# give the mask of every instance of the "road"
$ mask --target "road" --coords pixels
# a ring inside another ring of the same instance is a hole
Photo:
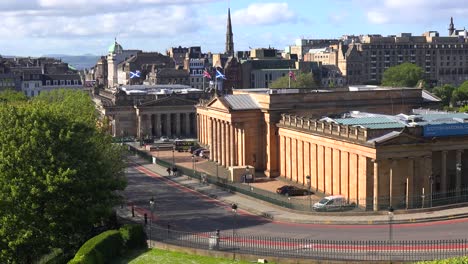
[[[198,232],[214,232],[217,228],[223,233],[227,232],[232,233],[234,227],[237,234],[242,235],[325,240],[352,240],[356,241],[377,240],[387,241],[389,236],[389,225],[330,225],[286,223],[273,221],[239,210],[235,216],[231,210],[231,206],[201,194],[148,171],[141,166],[129,164],[127,171],[128,185],[124,193],[128,204],[133,204],[137,207],[149,209],[149,199],[154,196],[156,203],[153,216],[156,222],[164,226],[170,224],[173,229]],[[393,240],[429,240],[462,239],[468,238],[468,219],[456,219],[452,220],[426,223],[402,224],[393,224]]]

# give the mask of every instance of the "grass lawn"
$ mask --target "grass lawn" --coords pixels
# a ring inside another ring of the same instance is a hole
[[[134,252],[123,258],[122,258],[114,263],[125,264],[127,263],[132,264],[149,264],[153,263],[162,264],[242,264],[253,263],[249,261],[235,261],[231,260],[204,256],[192,255],[176,252],[167,251],[156,249]]]

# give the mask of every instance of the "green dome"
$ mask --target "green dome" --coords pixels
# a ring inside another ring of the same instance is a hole
[[[121,53],[123,49],[121,45],[115,41],[114,43],[109,46],[108,51],[110,53],[116,54],[117,53]]]

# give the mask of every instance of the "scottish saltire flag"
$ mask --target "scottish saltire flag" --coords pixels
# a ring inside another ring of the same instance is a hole
[[[141,74],[142,73],[138,70],[134,72],[131,72],[130,70],[130,76],[131,80],[133,78],[140,78]]]
[[[294,79],[292,80],[296,81],[296,76],[294,72],[293,71],[289,71],[289,78]]]
[[[216,69],[216,79],[221,79],[219,78],[226,80],[226,79],[225,75],[220,72],[220,71]]]
[[[204,70],[203,75],[203,77],[210,79],[212,78],[210,74],[207,70]]]

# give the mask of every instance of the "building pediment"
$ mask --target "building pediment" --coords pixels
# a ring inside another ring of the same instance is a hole
[[[174,96],[171,96],[163,98],[154,100],[143,103],[141,105],[137,106],[138,108],[143,107],[156,107],[161,106],[159,107],[166,106],[194,106],[197,102],[192,100],[181,98]]]
[[[379,137],[369,140],[368,142],[373,144],[376,145],[382,146],[389,145],[395,145],[414,144],[418,144],[425,143],[425,139],[417,137],[411,135],[404,132],[400,132],[394,131]]]
[[[218,110],[220,110],[229,111],[230,109],[227,103],[219,97],[214,97],[206,106],[209,108],[214,108]]]

